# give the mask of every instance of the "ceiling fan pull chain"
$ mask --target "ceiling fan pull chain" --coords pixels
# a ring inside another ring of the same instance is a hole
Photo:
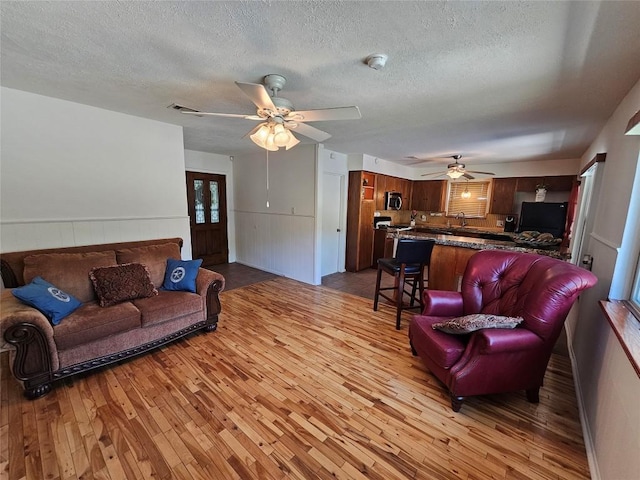
[[[270,208],[269,201],[269,150],[265,150],[266,152],[266,208]]]

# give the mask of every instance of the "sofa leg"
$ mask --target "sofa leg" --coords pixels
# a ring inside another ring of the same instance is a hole
[[[538,388],[526,390],[526,394],[527,400],[531,403],[539,403],[539,386]]]
[[[213,332],[217,330],[217,326],[218,326],[217,322],[213,322],[215,323],[208,323],[204,328],[205,331],[208,332]]]
[[[461,408],[464,401],[464,397],[460,396],[456,396],[452,394],[451,395],[451,406],[453,411],[455,412],[459,412]]]
[[[417,356],[418,354],[413,345],[411,341],[410,343],[410,345],[411,351],[413,356]]]
[[[28,399],[33,400],[43,396],[47,394],[51,391],[51,384],[47,382],[46,384],[42,384],[32,388],[26,389],[24,392],[25,397]]]

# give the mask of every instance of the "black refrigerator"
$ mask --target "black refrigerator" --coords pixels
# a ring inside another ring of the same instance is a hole
[[[522,202],[518,232],[527,231],[537,231],[541,233],[551,233],[557,238],[561,238],[564,232],[568,207],[568,202],[557,203],[537,202]]]

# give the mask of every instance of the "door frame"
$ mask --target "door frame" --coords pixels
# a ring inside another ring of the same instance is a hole
[[[195,199],[190,181],[199,176],[208,177],[215,176],[219,186],[219,196],[220,229],[223,230],[222,236],[224,240],[223,253],[219,254],[224,261],[215,263],[205,261],[203,264],[209,266],[217,264],[228,263],[230,255],[229,242],[229,232],[228,177],[226,173],[207,172],[192,170],[185,170],[185,190],[187,202],[187,211],[189,218],[189,222],[190,240],[192,252],[192,256],[201,257],[194,245],[196,238],[194,229],[208,225],[215,225],[210,222],[210,212],[208,206],[205,213],[206,223],[202,225],[195,224],[195,219],[191,214],[191,206]],[[209,195],[209,190],[205,188],[205,204],[210,205],[210,198],[207,202]],[[220,188],[221,183],[224,188]],[[204,181],[206,186],[207,180]]]

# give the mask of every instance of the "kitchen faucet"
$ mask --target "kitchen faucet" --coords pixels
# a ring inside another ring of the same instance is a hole
[[[459,212],[455,217],[455,219],[457,219],[461,218],[461,227],[465,227],[466,225],[465,216],[464,212]]]

